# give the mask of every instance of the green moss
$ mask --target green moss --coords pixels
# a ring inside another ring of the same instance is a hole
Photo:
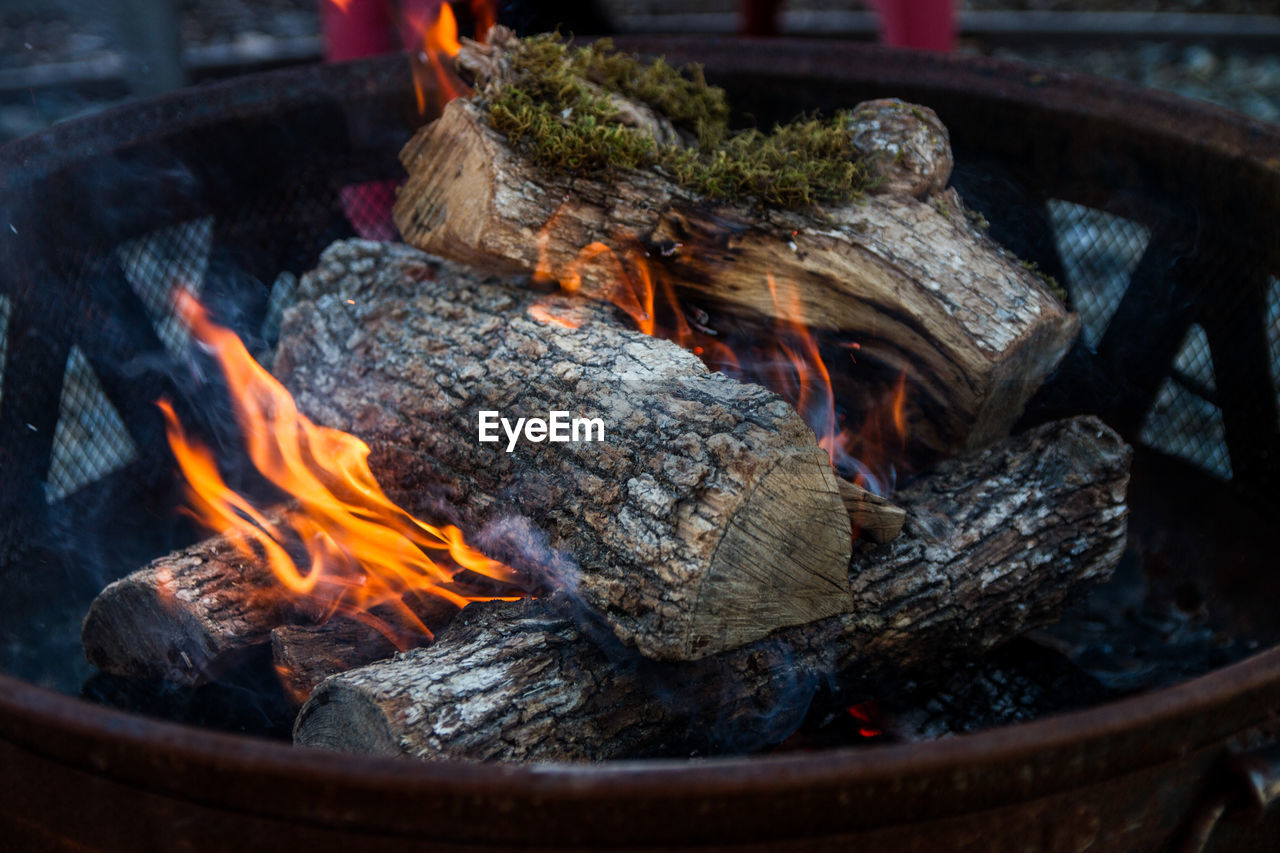
[[[1022,267],[1033,274],[1065,305],[1069,305],[1069,296],[1066,290],[1057,281],[1055,277],[1045,272],[1039,268],[1037,263],[1033,261],[1023,260],[1020,262]]]
[[[515,145],[529,151],[540,164],[557,171],[593,175],[620,169],[653,168],[668,174],[678,185],[714,200],[751,201],[768,206],[796,208],[816,203],[836,203],[855,199],[868,183],[867,169],[857,158],[847,126],[850,117],[846,112],[829,119],[808,118],[777,127],[769,133],[752,130],[729,133],[725,92],[708,84],[698,68],[679,70],[659,60],[648,63],[615,51],[606,40],[575,50],[553,35],[524,39],[511,58],[513,75],[508,83],[487,94],[490,122]],[[642,131],[619,123],[617,110],[604,91],[646,103],[697,143],[689,146],[661,146]]]
[[[797,208],[817,203],[836,203],[850,200],[860,194],[868,179],[866,167],[854,157],[847,129],[848,114],[841,113],[830,119],[809,119],[778,126],[768,135],[756,130],[742,131],[727,137],[720,146],[713,148],[668,149],[662,152],[661,165],[680,185],[711,198],[730,200],[752,199],[771,207]]]
[[[728,128],[729,108],[724,91],[707,83],[701,67],[695,65],[683,70],[670,66],[662,58],[646,63],[631,55],[617,52],[609,39],[602,39],[585,48],[571,52],[573,71],[607,90],[647,104],[678,127],[693,132],[702,145],[714,145],[724,138]]]
[[[555,112],[523,89],[505,87],[499,97],[490,102],[490,116],[493,126],[506,135],[513,145],[526,147],[542,165],[558,171],[590,173],[619,168],[641,168],[653,163],[656,145],[649,137],[609,120],[607,102],[583,106],[582,102]]]

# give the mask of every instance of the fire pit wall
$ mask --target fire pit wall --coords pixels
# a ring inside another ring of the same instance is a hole
[[[184,388],[186,342],[166,299],[176,282],[194,289],[261,353],[270,352],[273,327],[298,278],[333,239],[356,235],[388,239],[387,204],[402,173],[395,154],[419,122],[408,74],[398,59],[295,71],[183,93],[74,122],[8,147],[0,156],[0,565],[7,595],[0,598],[4,672],[73,695],[91,673],[78,652],[78,620],[101,585],[197,534],[171,512],[177,492],[156,398],[172,399],[183,421],[208,436],[222,435],[224,412]],[[1222,111],[1111,83],[989,61],[918,57],[832,43],[774,42],[745,50],[733,40],[630,40],[622,46],[703,64],[736,104],[763,125],[811,109],[830,110],[890,95],[932,106],[951,130],[957,164],[953,184],[989,221],[992,235],[1065,285],[1085,325],[1081,342],[1028,409],[1027,425],[1075,413],[1096,413],[1141,448],[1135,467],[1132,534],[1172,564],[1157,567],[1204,599],[1225,599],[1237,627],[1255,637],[1273,637],[1275,617],[1252,602],[1276,600],[1259,534],[1274,525],[1279,463],[1276,375],[1280,352],[1280,242],[1273,233],[1280,203],[1280,131]],[[1234,722],[1266,716],[1255,695]],[[1178,535],[1193,528],[1203,534],[1191,547]]]

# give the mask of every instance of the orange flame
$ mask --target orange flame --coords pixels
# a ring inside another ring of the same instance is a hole
[[[883,496],[892,490],[897,468],[905,454],[908,434],[907,377],[903,370],[889,398],[873,400],[857,431],[841,425],[832,375],[793,282],[780,282],[767,270],[762,277],[772,299],[774,325],[750,340],[729,340],[712,330],[707,314],[682,303],[662,266],[652,262],[638,239],[624,234],[615,240],[621,250],[599,241],[584,246],[569,263],[557,270],[551,249],[567,200],[548,220],[537,235],[538,260],[534,277],[538,281],[557,281],[564,292],[579,293],[590,271],[594,297],[605,299],[627,314],[638,331],[672,340],[700,357],[708,366],[744,380],[762,384],[792,403],[811,428],[836,469],[859,485]],[[854,354],[861,346],[855,342],[842,344]],[[544,312],[530,312],[547,323]]]
[[[461,51],[457,19],[451,5],[444,1],[439,6],[434,16],[428,19],[415,11],[406,12],[403,18],[405,34],[406,48],[410,53],[414,88],[420,115],[427,114],[427,91],[435,93],[435,106],[438,110],[456,97],[470,95],[470,90],[453,69],[450,59]],[[471,0],[471,11],[476,23],[477,38],[482,41],[495,21],[492,4],[483,0]]]
[[[350,4],[353,0],[328,0],[331,4],[340,10],[344,14],[348,13]]]
[[[302,611],[325,618],[336,613],[370,624],[402,648],[408,644],[404,633],[430,638],[432,633],[404,600],[413,593],[435,595],[461,607],[472,601],[496,598],[463,594],[453,581],[463,569],[506,585],[519,580],[511,569],[468,546],[461,531],[452,526],[437,527],[415,518],[386,497],[368,466],[369,446],[352,435],[315,424],[299,412],[287,390],[253,359],[235,333],[214,323],[201,305],[186,290],[178,290],[175,300],[178,314],[196,339],[215,356],[226,377],[236,419],[245,437],[249,458],[259,473],[294,499],[297,508],[274,514],[264,513],[225,484],[212,452],[188,436],[168,401],[160,401],[170,445],[186,480],[188,511],[207,529],[224,534],[246,559],[266,561],[284,594]],[[371,613],[374,607],[391,614],[390,621]],[[302,567],[294,556],[306,550]]]
[[[475,37],[477,41],[486,42],[490,31],[496,23],[496,14],[492,0],[470,0],[470,8],[475,28]]]

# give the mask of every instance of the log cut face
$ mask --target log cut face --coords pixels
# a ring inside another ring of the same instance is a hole
[[[1090,416],[1045,425],[977,454],[955,459],[898,496],[909,517],[901,535],[890,544],[863,549],[850,563],[847,581],[854,606],[846,614],[781,630],[750,645],[698,661],[674,663],[647,661],[598,643],[546,600],[473,605],[463,611],[433,645],[331,677],[317,688],[296,719],[296,743],[440,759],[509,760],[590,760],[754,749],[778,742],[799,724],[820,684],[842,692],[891,692],[904,676],[927,675],[1006,642],[1030,628],[1056,619],[1064,606],[1110,576],[1124,549],[1127,518],[1125,501],[1130,450],[1114,432]]]
[[[602,307],[562,298],[541,302],[525,288],[471,277],[408,248],[354,241],[331,247],[303,286],[304,299],[286,313],[275,370],[306,413],[320,423],[356,434],[372,445],[371,467],[392,496],[414,513],[449,519],[471,531],[510,516],[522,516],[547,533],[552,549],[571,556],[577,568],[549,582],[572,592],[605,617],[620,639],[657,659],[691,659],[739,646],[784,625],[804,624],[848,608],[844,571],[850,551],[850,527],[827,456],[792,406],[767,390],[716,374],[676,345],[624,329]],[[512,421],[559,411],[604,422],[604,441],[509,443],[478,441],[478,414],[493,410]],[[545,318],[572,315],[575,329]]]
[[[532,163],[489,126],[482,104],[459,98],[409,142],[400,156],[410,176],[395,205],[396,222],[407,242],[435,254],[500,272],[539,272],[563,279],[578,275],[584,294],[606,299],[617,285],[616,264],[581,262],[580,251],[596,241],[622,249],[632,243],[645,248],[683,296],[713,303],[721,310],[767,324],[778,312],[765,273],[793,291],[808,325],[860,342],[859,362],[907,372],[922,424],[913,438],[939,456],[980,447],[1006,434],[1033,392],[1063,356],[1078,331],[1078,321],[1030,270],[988,238],[967,213],[955,191],[939,189],[949,172],[950,154],[944,135],[932,134],[929,145],[913,143],[915,130],[904,128],[903,150],[910,150],[911,174],[889,174],[879,192],[858,203],[806,213],[770,211],[766,216],[744,208],[709,205],[653,172],[626,171],[607,181],[558,176]],[[886,102],[853,114],[868,138],[879,140],[893,130],[886,122]]]
[[[261,560],[247,560],[224,537],[215,537],[154,560],[150,565],[107,586],[92,603],[82,626],[83,649],[89,662],[105,672],[122,677],[163,680],[177,684],[198,685],[214,679],[235,664],[248,649],[266,642],[272,629],[295,615],[278,592],[274,576]]]

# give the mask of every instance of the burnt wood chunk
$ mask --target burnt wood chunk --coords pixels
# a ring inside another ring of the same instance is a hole
[[[1065,355],[1080,324],[1038,276],[988,237],[954,191],[944,189],[952,159],[945,129],[926,109],[891,101],[868,102],[853,113],[851,131],[881,182],[863,201],[805,212],[759,211],[741,206],[717,205],[693,196],[656,171],[621,171],[607,179],[557,175],[531,161],[491,127],[482,101],[458,98],[407,144],[400,156],[409,176],[395,207],[395,220],[406,241],[433,254],[500,273],[537,273],[569,283],[584,295],[608,301],[620,291],[619,265],[613,256],[591,248],[602,243],[621,255],[637,247],[680,299],[709,305],[744,322],[769,328],[779,313],[771,278],[811,328],[859,345],[857,367],[840,362],[834,382],[865,381],[875,371],[895,378],[903,372],[912,389],[913,444],[935,459],[983,446],[1007,434],[1032,393]]]
[[[554,599],[470,606],[431,646],[329,678],[319,686],[297,716],[295,743],[336,749],[431,758],[516,761],[589,760],[759,748],[779,741],[799,724],[818,685],[858,691],[975,656],[1056,617],[1067,602],[1110,576],[1124,548],[1127,517],[1125,500],[1130,450],[1114,432],[1090,416],[1048,424],[979,452],[946,463],[896,496],[908,515],[901,535],[889,544],[863,547],[850,561],[846,585],[854,604],[847,612],[806,625],[787,628],[742,648],[690,663],[653,662],[584,634],[577,621],[561,615]]]
[[[864,538],[876,543],[884,543],[893,540],[899,535],[906,520],[906,512],[890,500],[875,494],[862,487],[841,479],[838,484],[842,500],[850,516],[854,538]]]
[[[328,676],[392,656],[398,650],[392,640],[371,626],[351,619],[336,618],[319,625],[283,625],[272,630],[269,635],[275,669],[288,696],[300,705],[317,685]]]
[[[162,679],[176,684],[197,685],[213,680],[236,664],[248,650],[266,642],[272,629],[294,617],[293,608],[279,592],[278,583],[263,560],[245,558],[225,537],[218,536],[158,558],[146,567],[108,585],[93,601],[82,625],[82,646],[89,662],[108,674],[131,678]]]
[[[744,644],[785,626],[802,624],[843,612],[849,605],[844,574],[851,548],[850,523],[827,455],[793,407],[771,392],[712,371],[678,345],[626,329],[605,307],[564,297],[540,297],[525,287],[478,277],[402,246],[354,241],[333,245],[301,286],[302,300],[285,313],[275,371],[312,420],[356,434],[372,447],[371,467],[391,496],[416,515],[456,523],[484,547],[487,534],[519,522],[546,534],[545,544],[525,542],[526,556],[550,587],[569,591],[606,620],[620,640],[657,659],[695,659]],[[552,412],[599,423],[566,442],[547,434],[510,436],[496,419],[550,419]],[[481,415],[491,420],[493,441],[480,441]]]

